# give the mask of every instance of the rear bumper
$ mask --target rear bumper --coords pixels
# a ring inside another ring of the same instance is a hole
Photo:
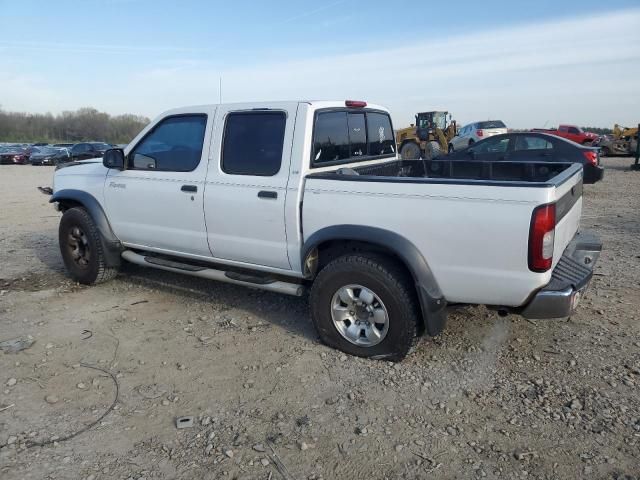
[[[584,294],[591,280],[593,273],[593,269],[601,253],[602,243],[595,234],[588,232],[583,232],[577,234],[567,247],[562,257],[553,270],[551,281],[534,295],[532,299],[523,307],[520,313],[526,318],[535,319],[543,319],[569,317],[575,309],[579,301]]]
[[[592,184],[597,182],[603,179],[604,173],[604,167],[600,166],[601,165],[595,166],[591,165],[584,168],[584,184]]]

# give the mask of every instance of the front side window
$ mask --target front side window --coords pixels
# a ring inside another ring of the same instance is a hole
[[[579,134],[580,132],[577,128],[573,127],[569,127],[568,132],[572,134]]]
[[[201,114],[183,115],[166,118],[156,125],[132,151],[129,155],[128,169],[186,172],[195,170],[201,159],[207,119],[207,115]]]
[[[235,112],[227,115],[223,144],[222,169],[226,174],[260,176],[272,176],[278,173],[281,167],[286,123],[286,116],[285,112],[267,111],[265,112]]]
[[[314,166],[329,165],[340,163],[348,163],[374,157],[395,155],[395,140],[390,118],[387,113],[369,111],[363,112],[341,111],[322,111],[317,114],[315,122],[312,163]]]
[[[477,144],[471,148],[474,153],[480,154],[503,153],[507,151],[509,141],[508,137],[499,138],[501,137],[495,137],[482,142]]]
[[[515,151],[534,150],[549,150],[553,149],[553,144],[544,138],[531,136],[525,136],[521,135],[516,137],[514,148]]]

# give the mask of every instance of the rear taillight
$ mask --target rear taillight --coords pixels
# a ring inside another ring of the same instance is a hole
[[[483,130],[477,130],[476,133],[477,136],[479,137],[483,137]]]
[[[598,162],[598,155],[596,151],[586,150],[582,152],[584,156],[589,163],[595,166],[597,166]]]
[[[532,216],[529,239],[529,249],[528,258],[529,270],[537,272],[546,272],[551,268],[553,259],[556,218],[556,209],[555,204],[548,204],[537,207],[533,212]]]

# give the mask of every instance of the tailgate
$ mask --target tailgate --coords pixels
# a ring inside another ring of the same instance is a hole
[[[561,185],[556,187],[556,224],[554,244],[554,251],[553,266],[557,264],[566,248],[572,240],[579,229],[582,207],[582,197],[583,189],[582,172],[576,174]]]

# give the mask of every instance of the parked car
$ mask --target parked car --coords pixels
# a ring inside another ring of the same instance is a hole
[[[74,143],[57,143],[52,145],[52,146],[58,148],[70,148],[74,146]]]
[[[586,132],[576,125],[561,125],[556,129],[533,129],[530,131],[549,134],[568,139],[579,144],[586,145],[591,144],[598,139],[598,135],[591,132]]]
[[[23,147],[18,147],[10,146],[0,148],[0,164],[24,164],[28,163],[29,157],[29,153],[28,149]]]
[[[123,261],[158,269],[298,296],[309,288],[311,317],[322,340],[331,346],[358,356],[398,360],[408,353],[418,332],[438,335],[445,327],[447,303],[485,304],[530,318],[556,318],[570,315],[588,285],[602,246],[597,238],[585,232],[578,233],[582,207],[582,166],[574,164],[541,162],[540,156],[521,162],[472,162],[487,174],[458,174],[451,160],[404,161],[397,158],[391,117],[385,108],[361,102],[283,102],[218,105],[183,108],[167,111],[146,127],[124,150],[110,149],[102,159],[70,163],[56,169],[51,200],[63,214],[59,225],[60,253],[72,279],[87,285],[113,279]],[[436,176],[429,173],[435,162],[444,166]]]
[[[70,160],[70,155],[67,149],[62,148],[44,147],[39,147],[37,152],[32,152],[29,161],[32,165],[57,165],[60,163],[66,162]]]
[[[84,160],[94,158],[101,158],[106,150],[107,150],[113,147],[109,144],[100,142],[84,142],[75,144],[70,150],[70,156],[72,161]]]
[[[458,132],[451,140],[449,144],[449,152],[451,152],[463,150],[472,145],[476,142],[492,136],[509,132],[506,126],[501,120],[491,120],[489,121],[475,122],[462,127]]]
[[[584,170],[584,183],[595,183],[603,178],[604,170],[600,163],[599,149],[594,147],[579,145],[560,137],[543,133],[529,132],[516,132],[494,136],[476,143],[465,151],[453,153],[444,158],[455,160],[474,160],[496,162],[502,161],[515,162],[569,162],[582,164]]]

